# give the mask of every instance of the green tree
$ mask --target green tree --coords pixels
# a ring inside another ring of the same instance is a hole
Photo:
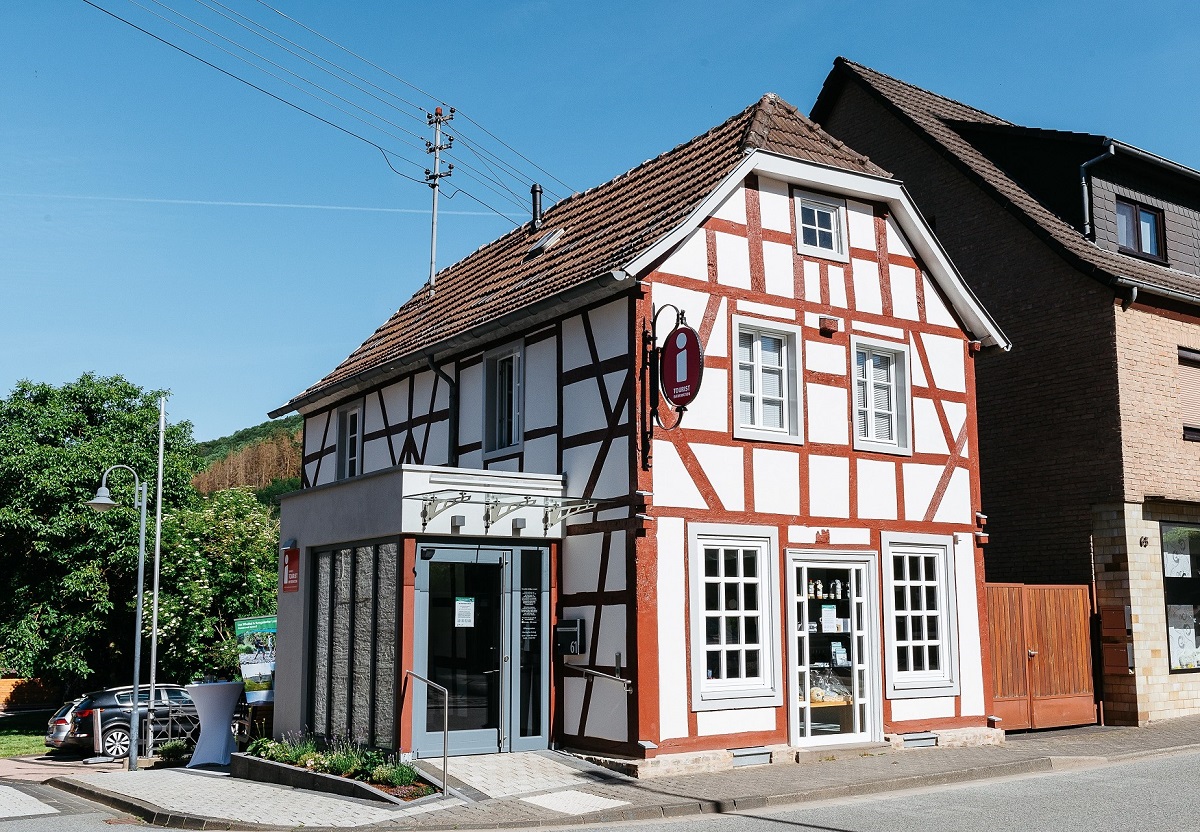
[[[159,680],[184,683],[207,671],[233,675],[239,669],[233,623],[234,618],[273,614],[276,610],[277,568],[279,526],[270,509],[257,500],[251,488],[238,488],[215,492],[192,505],[163,516],[162,555],[159,606]]]
[[[144,391],[120,376],[104,377],[87,374],[61,386],[21,381],[0,404],[0,622],[0,666],[23,675],[55,678],[74,688],[87,676],[96,684],[124,680],[130,671],[138,541],[138,514],[133,507],[133,478],[125,471],[114,471],[108,484],[118,507],[99,515],[84,505],[94,494],[104,470],[114,464],[128,464],[149,482],[152,502],[157,468],[158,391]],[[164,507],[178,507],[196,499],[190,481],[198,466],[189,422],[167,425],[164,471]]]

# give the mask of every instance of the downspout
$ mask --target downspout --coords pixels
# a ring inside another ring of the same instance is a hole
[[[1094,240],[1094,230],[1092,226],[1091,192],[1088,175],[1088,168],[1092,165],[1115,155],[1116,149],[1111,138],[1106,138],[1103,143],[1105,149],[1103,153],[1087,161],[1080,165],[1080,181],[1083,206],[1084,227],[1083,231],[1086,238]]]
[[[435,363],[431,355],[426,355],[427,366],[436,374],[448,384],[448,406],[449,410],[448,423],[448,432],[447,465],[451,467],[458,467],[459,416],[458,411],[458,384]]]

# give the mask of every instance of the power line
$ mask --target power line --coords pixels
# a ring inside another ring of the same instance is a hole
[[[242,83],[268,96],[273,99],[380,150],[386,155],[388,151],[377,143],[369,139],[271,92],[155,34],[90,0],[81,0],[86,4],[178,51],[233,79]],[[422,180],[396,171],[397,175],[419,184],[424,184]],[[397,157],[419,168],[423,166],[396,153],[392,153]]]
[[[424,140],[423,136],[405,128],[374,112],[300,75],[253,50],[191,18],[158,0],[150,0],[155,4],[177,15],[190,23],[248,53],[253,56],[348,105],[364,112],[374,118],[420,141]],[[259,71],[266,74],[306,95],[314,98],[348,116],[376,129],[381,128],[317,96],[305,89],[259,66],[232,52],[134,0],[127,0],[132,4],[157,17],[167,23]],[[386,134],[399,141],[405,141],[399,137],[381,130]]]
[[[263,0],[255,0],[261,5],[305,30],[380,72],[434,101],[444,104],[440,99],[364,57],[272,6]],[[481,124],[458,109],[457,113],[515,155],[571,192],[576,192],[576,190],[526,157],[489,131]]]

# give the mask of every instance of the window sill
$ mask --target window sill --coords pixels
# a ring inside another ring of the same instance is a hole
[[[911,447],[873,441],[855,437],[853,444],[854,450],[864,452],[886,454],[894,456],[900,456],[911,457],[913,453]]]
[[[905,686],[897,687],[895,683],[887,685],[886,698],[890,699],[908,699],[933,698],[951,696],[958,696],[960,691],[958,682],[954,679],[942,682],[927,682],[915,683],[911,686]]]
[[[745,709],[771,707],[780,707],[783,703],[782,691],[762,688],[753,689],[732,689],[702,692],[692,705],[692,712],[704,711]]]
[[[848,263],[850,259],[848,250],[844,251],[835,251],[814,246],[809,246],[802,244],[797,244],[797,252],[802,256],[825,260],[837,263]]]
[[[1169,262],[1166,258],[1150,254],[1133,249],[1118,246],[1117,251],[1122,254],[1141,260],[1163,266],[1169,266]]]
[[[734,428],[733,435],[735,439],[757,442],[793,445],[804,445],[803,437],[795,434],[763,430],[755,428],[739,426]]]

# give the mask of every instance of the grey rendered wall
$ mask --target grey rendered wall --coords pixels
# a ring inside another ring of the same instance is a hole
[[[1100,247],[1113,251],[1118,251],[1115,200],[1119,196],[1163,210],[1168,266],[1193,274],[1200,274],[1200,211],[1173,203],[1132,187],[1093,177],[1092,183],[1093,207],[1096,241]]]
[[[313,550],[331,544],[399,537],[401,524],[402,472],[397,468],[299,492],[284,497],[281,504],[281,541],[295,539],[300,550],[300,591],[279,594],[275,692],[274,731],[276,736],[305,730],[304,718],[308,711],[306,667],[309,650],[311,601],[310,558]]]

